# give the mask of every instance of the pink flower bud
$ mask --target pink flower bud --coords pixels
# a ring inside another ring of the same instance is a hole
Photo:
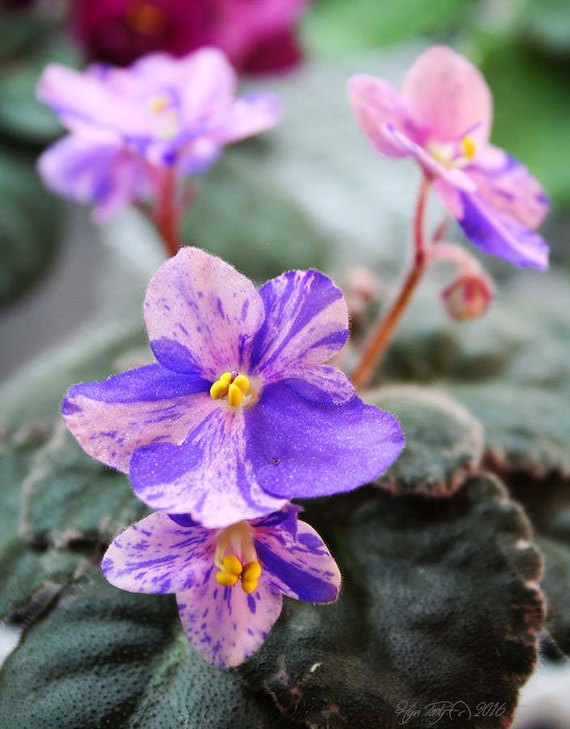
[[[461,275],[442,291],[441,295],[448,314],[454,319],[461,321],[476,318],[484,314],[494,296],[494,289],[490,280],[481,274],[471,274],[469,275]]]

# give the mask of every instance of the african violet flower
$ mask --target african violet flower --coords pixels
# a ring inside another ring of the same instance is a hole
[[[312,527],[296,518],[299,508],[289,504],[280,511],[250,522],[242,521],[218,531],[202,527],[186,516],[172,517],[163,513],[154,513],[128,528],[113,541],[103,558],[102,569],[107,580],[123,590],[144,593],[176,593],[181,622],[189,641],[203,658],[214,665],[226,667],[238,665],[259,648],[279,616],[282,608],[282,595],[309,602],[331,602],[337,600],[341,573],[322,540]]]
[[[489,143],[492,114],[492,99],[488,88],[480,73],[470,62],[447,47],[435,46],[423,53],[407,73],[401,94],[383,80],[364,75],[357,75],[351,79],[349,87],[351,101],[362,129],[379,151],[391,157],[413,156],[420,164],[426,176],[434,180],[435,190],[470,240],[487,252],[501,257],[517,265],[546,268],[548,264],[548,246],[536,232],[548,209],[548,201],[541,187],[522,164],[504,151]]]
[[[295,26],[309,0],[166,0],[74,0],[71,6],[71,22],[74,33],[91,58],[125,66],[148,52],[167,51],[175,55],[182,55],[203,46],[211,45],[222,49],[237,70],[251,73],[288,70],[301,60],[301,52],[296,37]]]
[[[130,474],[136,494],[152,508],[177,514],[188,514],[207,527],[221,527],[279,510],[289,499],[322,496],[350,490],[377,477],[395,460],[403,446],[402,430],[394,417],[362,402],[344,373],[324,363],[343,347],[348,335],[348,314],[342,293],[329,278],[314,270],[291,271],[273,279],[257,290],[252,282],[223,261],[199,249],[185,248],[161,266],[150,282],[145,301],[145,318],[152,350],[159,362],[113,376],[105,381],[80,384],[70,388],[61,408],[69,428],[87,453],[110,466]]]
[[[39,170],[46,184],[59,193],[77,200],[95,204],[98,218],[108,216],[127,203],[159,195],[164,186],[165,175],[173,170],[178,178],[203,172],[215,162],[226,144],[254,135],[274,125],[279,114],[279,106],[275,96],[257,93],[235,99],[236,76],[223,53],[208,47],[179,60],[162,53],[148,56],[125,70],[95,64],[82,73],[55,63],[48,65],[41,76],[37,95],[56,112],[71,134],[53,145],[40,157]]]

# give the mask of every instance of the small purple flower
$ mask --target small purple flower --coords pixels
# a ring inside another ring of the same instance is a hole
[[[348,336],[348,314],[343,294],[328,277],[314,270],[291,271],[273,279],[257,290],[252,282],[223,261],[199,249],[185,248],[161,266],[150,282],[145,301],[145,315],[150,344],[158,362],[114,376],[105,381],[80,384],[70,388],[61,408],[69,428],[87,453],[111,467],[129,473],[137,496],[154,509],[176,514],[189,514],[206,527],[219,528],[278,510],[290,499],[322,496],[353,489],[377,477],[397,458],[403,446],[403,432],[394,416],[362,403],[345,373],[324,363],[342,348]]]
[[[435,191],[471,241],[487,252],[517,265],[545,269],[548,265],[548,245],[535,230],[546,216],[549,204],[542,188],[523,165],[507,153],[489,143],[492,114],[492,100],[487,84],[478,70],[465,58],[445,46],[434,46],[419,56],[406,75],[401,94],[384,81],[367,75],[357,75],[350,80],[349,91],[351,102],[362,130],[379,151],[390,157],[414,157],[428,177],[434,180]]]
[[[278,100],[270,94],[253,94],[235,98],[236,75],[222,52],[212,48],[204,48],[179,60],[164,54],[149,55],[125,69],[93,64],[83,73],[57,64],[48,65],[41,76],[37,92],[40,99],[51,107],[71,133],[50,147],[40,158],[39,169],[46,184],[60,194],[95,205],[97,218],[104,219],[128,203],[158,196],[163,188],[165,175],[174,170],[177,179],[204,172],[216,161],[225,145],[259,133],[274,125],[280,113]]]
[[[209,663],[223,668],[239,665],[261,646],[280,614],[282,607],[282,595],[309,602],[331,602],[337,599],[341,579],[338,568],[323,541],[311,526],[297,519],[298,507],[289,504],[280,511],[250,522],[242,521],[219,531],[204,528],[186,517],[172,517],[163,513],[154,513],[128,528],[112,542],[103,559],[102,571],[110,583],[124,590],[141,593],[176,593],[181,622],[188,639],[197,652]]]

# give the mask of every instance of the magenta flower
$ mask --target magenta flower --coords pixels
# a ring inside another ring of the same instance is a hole
[[[296,38],[296,25],[309,0],[156,0],[74,0],[71,7],[71,22],[74,33],[91,58],[119,65],[126,65],[151,52],[166,51],[175,55],[183,55],[204,46],[215,46],[223,51],[237,70],[251,73],[288,70],[300,62],[302,54]]]
[[[290,499],[322,496],[351,490],[373,479],[390,466],[403,448],[403,435],[396,418],[360,401],[345,374],[324,363],[343,347],[348,335],[348,314],[342,293],[327,276],[315,271],[291,271],[273,279],[257,290],[253,283],[223,261],[199,249],[185,248],[161,266],[149,284],[145,302],[145,317],[151,346],[159,362],[114,376],[105,381],[80,384],[70,388],[61,408],[69,428],[87,453],[111,467],[129,473],[137,496],[154,509],[176,514],[188,514],[206,527],[219,528],[278,510]]]
[[[261,646],[280,614],[283,596],[310,602],[331,602],[337,599],[341,579],[338,568],[323,541],[311,526],[297,519],[298,507],[288,505],[280,511],[251,522],[242,521],[219,531],[204,528],[187,517],[172,517],[163,513],[154,513],[128,528],[113,541],[103,558],[102,571],[110,583],[124,590],[141,593],[176,593],[181,622],[188,639],[197,652],[209,663],[222,667],[238,666]]]
[[[483,77],[470,62],[447,47],[435,46],[423,53],[407,73],[401,94],[383,80],[359,74],[350,80],[349,91],[352,104],[362,129],[379,151],[390,157],[415,157],[427,177],[433,179],[436,192],[460,225],[468,238],[482,249],[518,265],[542,269],[548,266],[548,245],[536,231],[548,210],[548,201],[541,187],[522,164],[507,153],[489,143],[492,114],[492,98]]]
[[[40,158],[39,169],[46,184],[60,194],[95,205],[97,218],[105,218],[129,202],[159,197],[165,186],[165,176],[173,171],[177,179],[204,172],[216,161],[225,145],[256,134],[274,125],[279,115],[279,105],[274,95],[258,94],[235,98],[236,76],[223,54],[209,47],[181,59],[159,54],[146,57],[127,69],[91,65],[84,73],[51,63],[43,73],[38,86],[38,96],[54,110],[71,133],[48,149]]]

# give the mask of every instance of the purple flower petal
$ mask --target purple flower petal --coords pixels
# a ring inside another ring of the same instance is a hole
[[[345,404],[328,406],[308,401],[298,395],[286,384],[279,383],[266,386],[258,404],[245,413],[246,428],[253,435],[248,439],[246,457],[258,482],[267,493],[288,498],[307,498],[349,491],[376,478],[391,465],[403,448],[404,442],[401,427],[393,416],[369,405],[365,405],[356,397]]]
[[[108,581],[123,590],[142,593],[173,593],[188,589],[192,585],[202,582],[203,576],[212,566],[215,547],[215,533],[198,525],[190,527],[179,526],[165,514],[154,513],[128,528],[115,538],[105,553],[102,563],[102,571]]]
[[[69,136],[54,144],[43,153],[39,160],[39,171],[46,185],[60,194],[71,198],[79,202],[95,204],[98,219],[105,219],[118,209],[136,197],[145,197],[151,188],[151,180],[148,168],[143,161],[132,156],[107,134],[90,136]]]
[[[539,183],[531,176],[526,167],[515,158],[499,148],[489,147],[477,156],[476,163],[466,168],[466,173],[474,180],[480,198],[500,216],[510,217],[521,225],[533,229],[541,224],[549,209],[549,201]]]
[[[185,248],[161,267],[150,281],[145,301],[145,317],[151,346],[158,360],[166,367],[177,372],[200,373],[213,383],[223,371],[240,370],[244,366],[246,345],[263,323],[263,303],[252,282],[222,260],[196,248]]]
[[[294,369],[287,372],[287,376],[282,378],[281,382],[285,384],[304,399],[327,405],[341,404],[346,402],[355,396],[355,389],[349,378],[340,370],[331,366],[321,365]]]
[[[186,636],[196,651],[208,662],[218,667],[230,667],[239,665],[251,655],[261,646],[280,614],[282,605],[282,594],[273,591],[262,573],[258,589],[252,594],[246,594],[239,585],[232,588],[219,586],[215,578],[216,569],[213,564],[204,577],[203,584],[194,586],[177,595],[179,613]]]
[[[486,252],[500,257],[518,266],[544,269],[548,268],[548,257],[549,251],[547,242],[536,232],[520,224],[506,216],[500,216],[492,206],[488,204],[477,194],[470,194],[464,192],[459,195],[463,211],[457,221],[469,239]]]
[[[206,393],[209,385],[198,377],[182,376],[164,369],[159,365],[150,365],[114,376],[104,381],[79,384],[70,388],[63,401],[61,410],[68,427],[83,448],[89,455],[118,470],[127,472],[133,452],[145,444],[166,441],[174,443],[183,441],[191,429],[205,418],[217,405]]]
[[[227,413],[212,400],[216,410],[195,427],[182,445],[159,444],[140,448],[133,456],[130,473],[135,492],[140,499],[153,508],[174,513],[188,513],[206,527],[221,528],[241,520],[255,518],[281,508],[286,499],[266,493],[259,485],[249,463],[245,460],[246,442],[245,422],[242,412]]]
[[[230,143],[257,134],[274,126],[279,118],[281,111],[280,101],[275,95],[257,93],[243,96],[235,101],[230,107],[211,120],[208,124],[208,132],[212,138],[221,143]]]
[[[340,289],[326,276],[314,270],[307,271],[291,271],[269,281],[258,290],[265,308],[265,319],[252,344],[250,356],[253,372],[262,373],[265,382],[272,382],[281,378],[283,373],[301,366],[321,364],[329,359],[343,347],[348,336],[348,314],[345,300]]]
[[[258,557],[263,569],[267,571],[268,579],[273,587],[288,596],[297,599],[313,602],[330,602],[337,599],[341,581],[341,576],[337,565],[323,541],[314,529],[303,521],[297,521],[297,533],[293,537],[287,530],[278,527],[265,531],[256,529],[255,538],[255,545]]]

